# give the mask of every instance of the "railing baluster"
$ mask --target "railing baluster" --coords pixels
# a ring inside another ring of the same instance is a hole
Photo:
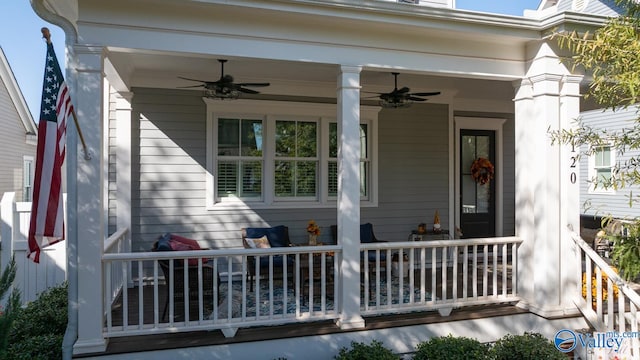
[[[129,299],[128,292],[126,287],[124,287],[122,291],[123,297],[123,327],[127,327],[129,324],[128,314],[129,310]],[[128,278],[128,270],[127,263],[122,261],[119,261],[121,269],[120,274],[121,272],[123,280]]]
[[[441,259],[442,281],[442,298],[443,300],[447,300],[447,291],[448,285],[447,280],[448,282],[447,275],[448,267],[446,247],[442,247],[441,250]]]
[[[512,244],[512,251],[511,249],[512,257],[512,269],[511,288],[512,286],[511,294],[515,296],[517,289],[517,283],[518,265],[517,261],[518,257],[518,248],[516,244]]]
[[[105,285],[109,287],[108,292],[105,293],[105,297],[109,296],[110,298],[112,279],[112,263],[109,263],[104,265],[105,273]],[[110,329],[112,328],[112,311],[106,311],[106,318],[107,328]],[[107,301],[106,304],[110,304],[110,301]]]
[[[492,262],[493,271],[492,282],[493,296],[497,298],[498,292],[498,256],[499,258],[498,248],[497,244],[493,244],[495,245],[492,245],[492,253],[493,251]]]
[[[463,281],[462,288],[463,294],[462,296],[463,300],[467,300],[468,296],[468,246],[463,246],[462,258],[463,264]]]
[[[158,260],[153,260],[153,294],[154,298],[153,302],[154,310],[153,320],[155,325],[159,324],[159,281],[158,264]]]
[[[268,296],[269,302],[269,311],[268,316],[271,320],[273,317],[274,306],[273,304],[274,300],[273,296],[274,292],[274,263],[273,265],[274,255],[270,253],[269,258],[269,278],[268,276],[269,284]]]
[[[503,244],[502,249],[502,266],[503,264],[502,271],[502,291],[501,295],[506,297],[507,293],[507,282],[508,284],[507,275],[508,268],[507,267],[509,254],[508,253],[508,248],[507,244]]]
[[[458,251],[458,247],[454,245],[453,250],[453,251],[451,255],[453,257],[452,272],[452,298],[455,302],[457,300],[458,288],[458,261],[457,257]]]
[[[183,279],[183,296],[184,310],[183,308],[184,314],[184,322],[189,324],[190,318],[190,301],[189,280],[188,263],[188,259],[184,258],[186,259],[182,259]]]
[[[437,292],[437,263],[436,265],[437,259],[437,251],[436,247],[433,247],[431,253],[431,265],[432,269],[431,274],[431,280],[432,285],[431,288],[433,293],[432,295],[435,301],[436,296]]]
[[[607,331],[614,331],[615,321],[614,302],[613,287],[613,283],[611,279],[607,277],[607,312],[608,310],[607,317]]]
[[[599,320],[603,320],[604,319],[603,315],[602,296],[602,275],[600,267],[596,267],[596,300],[597,316]]]
[[[415,295],[415,252],[413,247],[408,250],[408,272],[409,278],[408,280],[410,285],[409,286],[410,295],[409,302],[412,304],[416,302]],[[404,263],[404,253],[402,253],[403,261]]]
[[[585,268],[586,266],[585,272],[583,276],[585,285],[586,301],[589,306],[593,307],[594,301],[592,291],[594,285],[592,282],[593,277],[592,270],[592,263],[589,258],[585,256]]]
[[[473,292],[473,298],[476,299],[478,298],[478,246],[474,244],[473,247],[473,267],[472,272]]]
[[[143,261],[137,261],[138,265],[138,269],[137,270],[139,275],[138,278],[138,329],[144,329],[144,297],[143,293],[144,285],[143,281],[144,277],[140,274],[143,274]],[[126,261],[122,262],[127,265],[126,267],[129,267],[128,264],[131,262]]]
[[[487,298],[488,294],[488,245],[483,245],[483,291],[482,296]]]

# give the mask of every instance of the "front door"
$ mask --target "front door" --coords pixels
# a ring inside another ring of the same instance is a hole
[[[496,233],[496,213],[495,178],[483,184],[473,178],[472,165],[479,158],[484,158],[489,160],[491,164],[495,164],[496,151],[495,140],[496,132],[489,130],[476,130],[460,129],[460,136],[460,206],[460,222],[463,238],[475,238],[494,237]]]

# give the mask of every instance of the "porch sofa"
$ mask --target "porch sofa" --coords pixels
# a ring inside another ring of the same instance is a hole
[[[268,248],[287,247],[291,246],[288,229],[289,227],[282,225],[271,227],[250,227],[241,229],[241,234],[243,246],[247,249],[260,248]],[[248,256],[248,266],[247,279],[250,285],[250,291],[253,291],[253,285],[256,276],[268,274],[269,270],[269,256]],[[284,262],[284,257],[281,255],[273,255],[273,271],[274,277],[282,277]],[[294,260],[293,256],[287,256],[287,277],[290,277],[293,284]],[[256,260],[259,262],[257,268],[258,273],[256,273]]]

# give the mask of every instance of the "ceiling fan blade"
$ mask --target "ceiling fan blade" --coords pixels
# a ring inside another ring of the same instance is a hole
[[[427,99],[422,98],[413,96],[409,96],[408,99],[414,101],[426,101]]]
[[[441,94],[441,92],[437,91],[439,92],[427,92],[417,93],[413,93],[410,95],[417,96],[433,96]]]
[[[398,91],[394,90],[394,92],[399,93],[407,93],[411,90],[407,87],[401,87],[403,88],[396,90]]]
[[[270,83],[237,83],[236,85],[243,87],[243,86],[254,87],[263,87],[270,86]]]
[[[252,94],[259,94],[259,92],[254,90],[241,87],[238,87],[237,90],[243,93]]]
[[[179,88],[190,88],[205,87],[205,85],[204,84],[199,84],[201,85],[184,86],[176,87]]]
[[[178,78],[185,80],[201,82],[202,83],[212,82],[211,81],[207,81],[198,79],[195,79],[183,77],[178,76]]]

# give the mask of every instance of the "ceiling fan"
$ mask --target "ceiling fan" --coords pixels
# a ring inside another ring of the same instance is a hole
[[[408,107],[415,101],[424,101],[428,100],[421,97],[438,95],[442,92],[431,92],[411,93],[409,88],[405,86],[399,89],[397,83],[398,72],[393,72],[390,74],[394,75],[394,83],[395,85],[393,91],[386,93],[374,93],[378,95],[380,105],[385,108],[395,108]]]
[[[201,84],[197,85],[180,87],[183,88],[188,88],[203,87],[206,97],[222,99],[235,99],[239,97],[240,93],[257,94],[260,92],[246,87],[265,87],[270,85],[270,83],[235,83],[234,78],[230,75],[225,75],[224,70],[224,64],[228,61],[225,59],[217,59],[221,66],[221,73],[220,78],[216,81],[209,81],[180,77],[178,78],[186,80],[201,82]]]

